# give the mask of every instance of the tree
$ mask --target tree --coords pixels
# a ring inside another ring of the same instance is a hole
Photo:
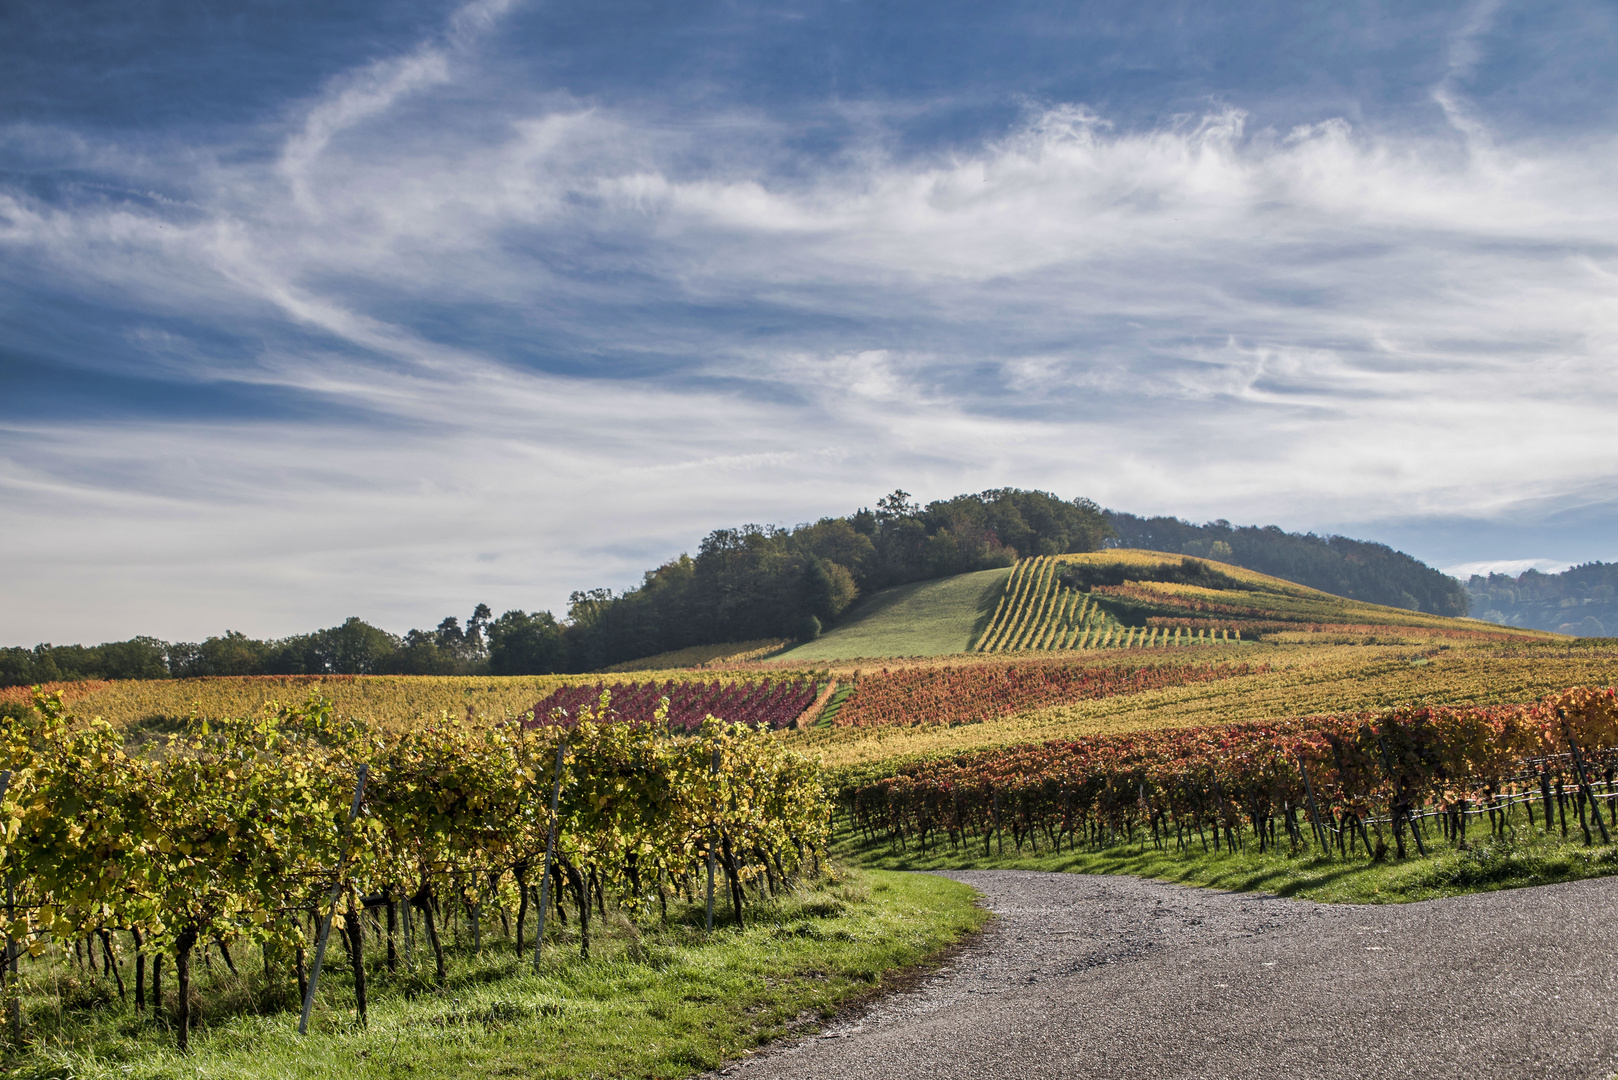
[[[510,610],[491,622],[488,627],[490,673],[497,675],[526,675],[549,674],[562,670],[565,653],[562,628],[548,611],[540,611],[529,614],[519,610]]]
[[[402,644],[399,638],[367,623],[356,616],[348,619],[341,625],[317,633],[313,651],[323,673],[354,674],[376,674],[388,672]]]
[[[222,637],[209,637],[196,646],[172,646],[169,650],[171,673],[177,676],[243,676],[263,673],[271,649],[269,643],[252,639],[242,632],[227,630]],[[182,650],[189,654],[184,663],[175,663]]]

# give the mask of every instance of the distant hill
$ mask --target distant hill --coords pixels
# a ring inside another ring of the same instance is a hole
[[[1145,518],[1110,510],[1104,515],[1116,534],[1116,546],[1209,558],[1351,599],[1443,616],[1466,616],[1472,608],[1467,590],[1455,579],[1387,545],[1332,535],[1288,533],[1276,526],[1234,526],[1223,520],[1197,525],[1172,517]]]
[[[620,593],[604,587],[574,592],[562,619],[547,611],[508,610],[497,618],[481,603],[465,624],[448,616],[435,628],[396,635],[356,618],[323,630],[263,642],[232,631],[197,643],[165,642],[146,636],[105,644],[0,648],[0,687],[62,680],[330,674],[519,675],[628,669],[671,662],[701,663],[742,652],[734,644],[784,639],[807,643],[804,658],[855,655],[877,639],[891,655],[927,655],[966,648],[981,611],[956,612],[953,581],[974,573],[1005,575],[1019,561],[1114,549],[1142,549],[1221,562],[1354,600],[1443,616],[1465,616],[1471,604],[1461,583],[1383,544],[1218,521],[1198,526],[1170,517],[1144,518],[1046,492],[1001,488],[921,504],[897,490],[870,507],[789,527],[749,525],[712,530],[693,555],[682,554],[644,572],[638,585]],[[1591,608],[1587,632],[1618,627],[1618,619]],[[1569,620],[1524,616],[1516,625],[1557,628]],[[1510,623],[1516,611],[1484,604]],[[929,609],[954,612],[935,621]]]
[[[1466,584],[1473,617],[1512,626],[1535,628],[1586,637],[1618,636],[1618,564],[1591,562],[1553,575],[1530,569],[1515,578],[1503,574],[1473,575]]]
[[[1023,559],[1011,570],[993,570],[902,586],[873,594],[846,614],[836,629],[771,659],[810,662],[974,652],[1016,653],[1128,648],[1157,648],[1254,640],[1306,633],[1384,637],[1410,631],[1464,639],[1522,634],[1503,627],[1349,599],[1228,564],[1170,553],[1124,549]]]
[[[983,652],[1111,647],[1146,647],[1254,639],[1300,632],[1380,636],[1385,630],[1416,629],[1472,638],[1491,631],[1475,622],[1353,600],[1225,563],[1169,553],[1128,549],[1109,550],[1025,560],[1016,566],[989,626],[974,647]]]

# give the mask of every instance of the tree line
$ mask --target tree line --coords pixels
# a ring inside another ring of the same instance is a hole
[[[603,587],[572,593],[565,616],[511,609],[498,617],[480,603],[465,623],[448,616],[435,628],[396,635],[354,617],[335,627],[275,640],[256,640],[234,630],[196,644],[141,637],[106,644],[0,648],[0,687],[93,678],[126,679],[269,674],[543,674],[597,670],[616,663],[692,646],[768,638],[811,639],[843,617],[859,597],[899,584],[1012,565],[1020,558],[1097,550],[1104,546],[1138,547],[1223,561],[1350,598],[1443,615],[1466,615],[1470,598],[1461,583],[1383,544],[1217,521],[1199,526],[1171,517],[1143,518],[1041,491],[1000,488],[921,505],[901,489],[854,513],[789,527],[751,525],[713,530],[696,549],[645,572],[640,584],[620,593]]]
[[[1331,535],[1289,533],[1276,526],[1233,526],[1223,519],[1198,526],[1173,517],[1143,517],[1108,510],[1105,517],[1115,533],[1118,546],[1182,554],[1224,562],[1350,599],[1452,617],[1467,616],[1470,604],[1467,588],[1452,577],[1386,545]]]
[[[1065,500],[1051,493],[1004,488],[920,505],[901,489],[877,501],[877,507],[790,528],[751,526],[717,530],[706,536],[694,558],[685,554],[645,573],[642,584],[617,596],[605,589],[572,594],[565,634],[570,658],[580,671],[696,645],[775,637],[811,639],[838,620],[860,596],[899,584],[1012,565],[1021,557],[1096,550],[1112,534],[1101,509],[1088,499]]]
[[[562,629],[548,612],[510,611],[495,619],[487,605],[479,604],[464,626],[456,617],[445,617],[434,630],[412,630],[400,637],[353,616],[338,626],[279,639],[259,640],[233,630],[199,643],[169,642],[147,636],[90,646],[41,644],[31,648],[0,648],[0,687],[89,679],[155,679],[212,676],[358,674],[417,674],[450,675],[546,673],[562,669]]]
[[[1474,617],[1504,624],[1591,637],[1618,635],[1618,563],[1594,562],[1575,566],[1555,575],[1531,569],[1514,578],[1506,574],[1472,575],[1467,584]]]
[[[149,678],[273,674],[538,674],[591,671],[622,661],[692,646],[771,637],[811,638],[838,619],[861,595],[908,582],[1012,565],[1019,557],[1098,549],[1112,533],[1100,508],[1086,499],[1065,500],[1051,493],[1004,488],[920,505],[902,490],[881,498],[875,507],[788,528],[753,525],[713,530],[693,555],[683,554],[644,574],[640,585],[620,593],[603,588],[574,592],[562,620],[547,611],[509,610],[497,618],[481,603],[464,625],[448,616],[434,629],[397,636],[354,617],[335,627],[277,640],[257,640],[235,631],[197,643],[171,643],[148,637],[103,644],[0,649],[0,686],[95,678]]]

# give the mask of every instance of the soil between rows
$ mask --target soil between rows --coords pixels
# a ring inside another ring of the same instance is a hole
[[[1126,877],[990,869],[945,874],[977,888],[996,918],[983,935],[928,978],[813,1036],[724,1069],[747,1079],[1001,1077],[1233,1078],[1482,1077],[1610,1078],[1618,1064],[1618,1026],[1613,1020],[1618,971],[1618,879],[1597,879],[1400,905],[1326,905],[1259,895],[1216,892]]]

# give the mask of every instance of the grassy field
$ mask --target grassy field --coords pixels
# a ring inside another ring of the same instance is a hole
[[[1175,650],[1176,660],[1239,661],[1268,668],[1258,673],[1040,709],[982,723],[953,726],[930,724],[922,716],[911,726],[871,728],[819,727],[791,734],[797,748],[821,757],[831,767],[868,767],[885,762],[1086,735],[1361,710],[1409,702],[1456,705],[1528,702],[1566,686],[1618,684],[1618,644],[1549,644],[1500,647],[1429,640],[1419,645],[1286,644],[1248,643]],[[1161,662],[1161,650],[1082,653],[1088,664],[1138,664]]]
[[[241,977],[232,975],[218,958],[198,970],[203,1000],[227,1006],[203,1018],[187,1058],[174,1052],[169,1026],[120,1003],[105,977],[90,976],[70,959],[48,957],[23,963],[24,998],[33,1045],[9,1053],[0,1069],[11,1077],[158,1080],[183,1076],[253,1080],[341,1077],[424,1080],[481,1076],[582,1077],[681,1077],[718,1067],[785,1033],[812,1031],[819,1022],[883,987],[885,979],[937,956],[987,919],[968,888],[936,877],[857,871],[837,874],[763,907],[751,907],[745,931],[726,925],[705,936],[699,907],[672,907],[667,923],[651,917],[635,925],[616,913],[592,935],[593,960],[579,960],[575,937],[564,930],[547,949],[538,975],[505,939],[486,932],[482,955],[473,956],[468,935],[459,932],[448,987],[438,991],[423,974],[388,976],[379,963],[369,973],[369,1026],[359,1029],[352,1006],[352,978],[334,948],[322,979],[322,1000],[308,1037],[296,1036],[297,1008],[284,978],[266,988],[258,958],[243,947],[235,958]],[[368,970],[382,951],[371,948]]]
[[[967,652],[986,626],[1010,574],[1010,569],[996,569],[906,585],[875,593],[845,613],[838,626],[816,639],[780,654],[775,660],[788,664],[811,665],[827,661],[874,657],[929,656]]]

